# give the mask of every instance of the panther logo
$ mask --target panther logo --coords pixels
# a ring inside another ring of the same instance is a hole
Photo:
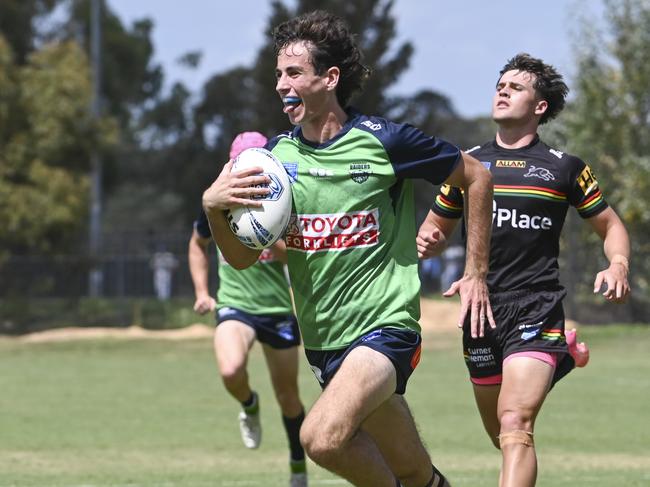
[[[546,181],[556,180],[554,176],[548,169],[541,167],[531,166],[528,172],[523,177],[537,177]]]

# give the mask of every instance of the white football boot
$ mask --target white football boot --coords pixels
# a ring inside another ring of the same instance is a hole
[[[256,414],[248,414],[243,411],[240,412],[238,417],[239,421],[241,437],[244,444],[247,448],[252,449],[258,448],[261,442],[261,436],[262,432],[261,427],[259,409]]]

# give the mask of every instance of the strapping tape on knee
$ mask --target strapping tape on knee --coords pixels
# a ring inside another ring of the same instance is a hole
[[[528,431],[520,430],[514,430],[507,432],[503,433],[498,436],[501,449],[502,447],[514,444],[522,444],[529,447],[534,447],[534,442],[533,433]]]

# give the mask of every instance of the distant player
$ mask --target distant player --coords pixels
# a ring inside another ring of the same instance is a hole
[[[246,368],[249,351],[256,339],[261,343],[289,442],[290,449],[291,487],[307,487],[305,452],[299,442],[299,430],[304,418],[304,410],[298,394],[298,348],[300,337],[283,268],[287,258],[284,242],[280,242],[260,254],[258,261],[248,269],[241,271],[235,270],[221,257],[219,263],[219,288],[216,301],[209,293],[208,280],[208,246],[212,241],[212,235],[205,214],[201,211],[189,243],[188,259],[196,297],[194,309],[202,315],[217,308],[217,325],[214,336],[214,349],[221,376],[227,391],[243,405],[239,417],[242,440],[247,448],[258,448],[261,438],[259,395],[251,389]],[[244,132],[234,139],[230,153],[231,160],[246,148],[263,146],[268,139],[256,132]]]
[[[473,158],[462,154],[456,147],[407,125],[360,114],[348,106],[351,95],[360,88],[368,73],[352,35],[342,19],[318,10],[290,20],[274,28],[277,88],[287,117],[296,128],[271,140],[266,146],[281,160],[292,178],[293,212],[286,235],[291,281],[307,357],[323,391],[304,421],[300,437],[307,453],[315,462],[360,487],[441,487],[450,485],[432,464],[402,394],[420,356],[419,287],[412,177],[439,183],[446,181],[463,188],[471,197],[468,212],[472,223],[465,274],[454,286],[461,295],[464,310],[478,331],[491,316],[486,283],[492,189],[489,173]],[[259,253],[245,247],[228,231],[224,209],[250,203],[249,196],[269,191],[249,186],[269,182],[254,169],[231,173],[229,163],[202,198],[217,243],[230,264],[243,268],[256,261]]]
[[[526,54],[518,54],[505,65],[496,86],[491,115],[499,127],[495,139],[469,151],[491,170],[494,182],[493,224],[488,284],[497,328],[478,338],[472,337],[468,322],[463,329],[464,355],[474,389],[475,398],[486,430],[494,445],[502,450],[503,460],[500,487],[526,487],[535,485],[537,466],[533,435],[535,419],[550,388],[576,365],[585,366],[589,353],[584,344],[576,343],[575,329],[566,333],[562,300],[566,293],[559,281],[558,255],[560,235],[569,206],[573,206],[604,241],[604,251],[611,265],[596,275],[594,293],[605,284],[604,298],[613,302],[623,302],[629,294],[628,275],[629,241],[625,227],[615,212],[606,203],[593,172],[581,159],[544,144],[537,134],[538,126],[555,117],[563,108],[568,89],[559,73],[551,66]],[[437,196],[432,209],[420,230],[417,242],[421,258],[438,254],[462,216],[465,200],[462,189],[446,184]]]

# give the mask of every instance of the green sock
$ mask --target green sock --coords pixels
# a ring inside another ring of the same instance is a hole
[[[306,462],[303,458],[303,460],[290,460],[290,467],[291,473],[305,473],[306,471]]]

